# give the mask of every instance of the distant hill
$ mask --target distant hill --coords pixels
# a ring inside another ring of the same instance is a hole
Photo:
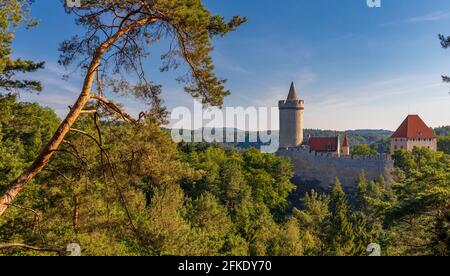
[[[450,134],[450,126],[443,126],[441,127],[435,128],[434,131],[437,136],[449,136]]]
[[[391,136],[393,132],[386,130],[349,130],[341,132],[340,131],[322,130],[317,130],[305,129],[304,132],[305,140],[309,135],[313,136],[335,136],[339,135],[343,138],[345,134],[348,137],[350,145],[353,146],[361,144],[372,144],[376,142],[387,140]]]
[[[442,151],[447,154],[450,154],[450,126],[441,126],[443,127],[435,128],[434,131],[435,133],[438,137],[438,150],[441,151]]]
[[[361,144],[380,144],[385,146],[389,143],[389,138],[393,132],[386,130],[359,130],[337,131],[329,130],[309,129],[305,129],[304,134],[305,140],[309,137],[321,136],[328,137],[340,135],[343,138],[346,134],[352,147],[353,146]],[[233,131],[235,137],[239,136],[245,138],[245,142],[222,143],[226,145],[244,149],[252,147],[257,148],[261,148],[262,145],[267,145],[258,138],[258,142],[250,142],[248,137],[259,137],[256,132],[247,132],[236,129],[216,129],[215,131],[210,129],[204,129],[204,131],[224,137],[225,142],[225,135],[233,137]],[[269,134],[271,134],[274,139],[279,140],[279,131],[270,131]],[[199,130],[195,131],[199,133]]]

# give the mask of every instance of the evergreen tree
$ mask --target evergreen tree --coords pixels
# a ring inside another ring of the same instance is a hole
[[[320,195],[313,190],[309,193],[307,193],[301,201],[302,205],[301,211],[295,208],[293,212],[294,217],[298,220],[300,229],[302,230],[305,255],[311,255],[315,256],[319,255],[323,255],[326,250],[326,234],[324,231],[330,218],[329,206],[330,200],[329,196],[325,195]]]
[[[43,108],[37,104],[23,103],[18,103],[16,95],[6,94],[0,96],[0,180],[0,192],[7,188],[6,184],[14,179],[20,171],[30,164],[35,156],[43,146],[45,142],[50,139],[53,132],[57,127],[59,121],[53,111],[48,108]]]
[[[33,91],[41,91],[42,87],[40,81],[26,80],[18,80],[13,77],[18,73],[27,73],[34,72],[44,67],[44,62],[36,63],[29,60],[15,59],[11,59],[12,51],[11,45],[15,35],[15,30],[20,24],[25,22],[29,28],[37,24],[36,22],[29,17],[30,6],[32,2],[31,0],[4,0],[0,5],[0,92],[5,91],[15,91],[18,89]]]
[[[353,224],[351,220],[351,210],[346,196],[343,190],[339,179],[336,179],[331,192],[329,208],[330,212],[330,221],[328,227],[328,254],[339,256],[351,256],[357,254],[356,241]]]
[[[450,154],[450,134],[446,136],[442,136],[438,138],[438,142],[437,147],[438,145],[438,150],[444,152],[446,154]]]
[[[444,246],[448,240],[448,212],[450,204],[450,173],[448,169],[450,165],[450,157],[442,152],[437,152],[424,148],[416,148],[412,152],[400,151],[396,153],[395,160],[398,167],[394,189],[398,202],[389,209],[386,218],[386,223],[389,227],[390,249],[390,254],[407,255],[449,255],[448,247]]]
[[[450,36],[445,36],[441,34],[439,34],[439,38],[442,48],[447,49],[450,47]],[[442,78],[444,82],[450,82],[450,77],[445,75],[443,75]]]
[[[85,33],[63,42],[60,47],[61,53],[59,63],[64,66],[76,65],[83,69],[85,78],[78,98],[52,138],[30,166],[12,183],[10,188],[0,198],[0,217],[27,184],[46,167],[67,136],[72,130],[75,123],[93,101],[128,122],[137,123],[138,121],[127,113],[117,104],[105,97],[105,90],[135,97],[148,105],[148,111],[140,115],[156,120],[161,123],[165,122],[167,113],[160,96],[162,87],[148,80],[141,62],[149,56],[150,46],[166,38],[173,41],[166,53],[162,57],[162,72],[177,68],[183,62],[189,72],[177,79],[186,83],[185,89],[187,93],[207,104],[221,107],[224,97],[231,93],[225,88],[225,80],[215,75],[211,53],[213,49],[212,40],[217,37],[222,37],[234,30],[247,20],[237,16],[227,22],[224,17],[211,14],[200,0],[116,1],[102,0],[71,9],[66,7],[67,12],[77,16],[77,23],[86,29]],[[98,93],[92,93],[93,84],[97,78]],[[132,83],[126,80],[134,79],[129,75],[133,73],[137,80]]]
[[[357,187],[356,198],[357,208],[361,210],[365,210],[365,208],[367,208],[366,198],[368,190],[368,184],[364,170],[362,170],[359,175],[356,183]]]
[[[234,237],[234,226],[226,210],[212,194],[206,192],[196,199],[185,216],[185,219],[190,222],[195,231],[201,240],[202,247],[204,247],[205,252],[202,254],[211,256],[216,255],[228,254],[236,251],[236,247],[226,248],[225,245],[229,237]]]

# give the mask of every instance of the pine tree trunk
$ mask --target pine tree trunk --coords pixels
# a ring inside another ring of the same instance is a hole
[[[73,210],[73,227],[75,232],[77,232],[79,227],[80,215],[80,198],[78,195],[74,195],[73,198],[74,209]]]
[[[10,187],[0,199],[0,218],[20,192],[35,176],[41,172],[50,161],[52,157],[80,115],[87,102],[90,100],[92,87],[96,72],[100,65],[103,55],[110,46],[121,38],[122,36],[130,31],[142,26],[157,21],[153,18],[145,18],[118,30],[116,33],[98,47],[94,54],[87,74],[85,78],[81,94],[65,119],[59,127],[51,140],[29,168],[24,171],[12,184],[11,189]]]
[[[13,183],[11,188],[7,190],[0,200],[0,215],[1,217],[8,207],[13,201],[28,182],[32,180],[36,175],[40,173],[49,162],[71,128],[81,113],[84,107],[89,100],[93,81],[95,75],[95,71],[98,67],[103,53],[101,53],[99,48],[92,62],[84,83],[83,89],[79,97],[67,116],[58,129],[48,144],[43,150],[30,167],[23,172]]]

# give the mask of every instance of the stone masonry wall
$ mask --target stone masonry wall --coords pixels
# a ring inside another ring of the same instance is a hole
[[[289,149],[281,149],[277,152],[278,156],[285,157],[291,159],[295,169],[296,176],[305,181],[316,183],[320,189],[327,190],[334,182],[336,177],[338,177],[346,191],[350,193],[356,191],[356,181],[361,171],[364,170],[369,181],[378,179],[382,174],[387,181],[392,181],[392,173],[394,170],[394,162],[386,157],[370,157],[355,159],[348,157],[335,157],[309,151],[309,149],[295,148]]]

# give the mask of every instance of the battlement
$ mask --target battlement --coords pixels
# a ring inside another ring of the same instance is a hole
[[[282,109],[297,109],[304,110],[305,108],[305,104],[304,100],[286,100],[284,100],[279,101],[279,108]]]
[[[391,155],[387,154],[382,154],[366,156],[348,156],[340,155],[333,153],[328,153],[318,152],[310,150],[308,146],[299,146],[301,147],[285,148],[281,148],[277,151],[280,152],[284,152],[282,151],[290,152],[294,154],[297,152],[317,157],[324,158],[342,159],[359,160],[363,160],[384,161],[392,161],[392,159]]]

